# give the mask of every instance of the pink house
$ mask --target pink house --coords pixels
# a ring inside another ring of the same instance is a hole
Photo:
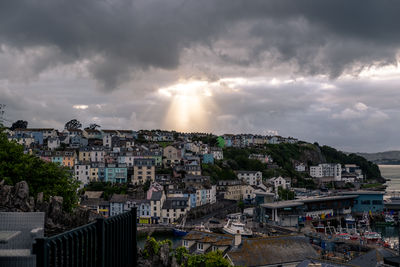
[[[156,192],[163,191],[163,186],[162,186],[158,183],[157,182],[153,182],[150,186],[149,190],[147,192],[147,199],[150,200],[153,192]]]

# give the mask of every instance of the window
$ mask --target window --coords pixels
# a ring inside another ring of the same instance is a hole
[[[361,204],[364,205],[370,205],[371,204],[370,200],[361,200]]]
[[[380,200],[373,200],[372,203],[374,205],[382,205],[382,201]]]
[[[188,247],[188,241],[187,240],[183,240],[183,245],[184,247]]]
[[[198,250],[201,250],[202,252],[203,248],[203,244],[202,243],[198,243]]]

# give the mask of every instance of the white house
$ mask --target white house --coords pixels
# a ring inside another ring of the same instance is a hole
[[[162,217],[162,213],[161,215],[163,205],[166,198],[164,191],[160,191],[162,192],[153,192],[150,199],[150,204],[151,208],[150,215],[151,213],[152,222],[155,223],[160,221]]]
[[[209,150],[211,150],[211,154],[212,153],[215,160],[222,160],[223,158],[223,150],[221,148],[217,147],[213,147]]]
[[[242,199],[247,202],[251,202],[255,197],[255,188],[253,186],[249,185],[243,185],[242,188]]]
[[[78,163],[74,165],[74,175],[76,179],[82,183],[82,185],[80,186],[88,184],[90,180],[90,164],[80,163]]]
[[[167,223],[171,223],[175,222],[178,218],[186,214],[186,213],[189,209],[189,199],[184,197],[173,197],[171,198],[166,198],[163,204],[161,213],[162,221],[162,222]]]
[[[47,140],[47,145],[49,149],[54,150],[60,147],[60,139],[57,137],[49,137]]]
[[[90,152],[90,161],[93,162],[104,162],[104,158],[105,152],[102,148],[93,147]]]
[[[331,163],[323,163],[325,164],[320,164],[317,166],[311,166],[310,169],[310,176],[314,178],[333,177],[335,181],[341,181],[341,173],[342,171],[341,164]]]
[[[295,170],[298,172],[305,172],[306,170],[306,166],[302,163],[299,163],[295,164]]]
[[[259,185],[262,181],[262,173],[259,171],[237,171],[237,177],[241,180],[246,182],[247,184],[252,185]]]
[[[281,176],[278,177],[270,178],[269,183],[273,185],[276,191],[277,191],[278,188],[281,187],[284,189],[289,189],[291,186],[291,182],[290,178],[284,178]]]

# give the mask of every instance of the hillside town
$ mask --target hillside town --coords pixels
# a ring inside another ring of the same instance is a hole
[[[48,128],[25,128],[5,129],[8,140],[23,146],[23,153],[39,158],[44,162],[51,162],[68,171],[73,179],[78,182],[79,206],[91,212],[90,218],[112,218],[126,213],[135,208],[139,232],[150,235],[156,231],[171,231],[180,238],[181,245],[192,255],[204,254],[210,251],[221,251],[231,265],[260,265],[284,263],[291,249],[299,250],[299,254],[289,259],[291,263],[299,264],[306,258],[323,258],[330,253],[343,262],[350,262],[362,254],[356,252],[344,258],[337,253],[344,248],[336,242],[362,242],[368,245],[388,247],[394,249],[390,244],[381,243],[379,234],[364,230],[375,223],[394,224],[393,215],[381,216],[391,210],[397,210],[400,206],[396,201],[384,202],[384,191],[379,191],[381,184],[371,176],[371,169],[358,159],[364,169],[347,158],[342,162],[333,158],[330,148],[279,136],[243,134],[226,134],[219,136],[206,133],[185,133],[157,130],[104,130],[99,127],[66,127],[78,124],[72,120],[63,130]],[[258,250],[248,250],[255,243],[261,249],[275,249],[275,240],[287,245],[280,248],[281,256],[273,258],[269,255],[260,256]],[[363,247],[364,253],[375,253],[372,247]],[[332,247],[329,251],[324,248],[328,242]],[[334,240],[329,240],[329,235],[335,236]]]
[[[81,189],[94,182],[104,182],[114,184],[126,184],[133,188],[145,188],[146,192],[138,198],[138,194],[114,194],[107,201],[98,193],[86,192],[80,203],[105,216],[112,216],[128,210],[133,206],[137,206],[140,223],[174,223],[190,209],[214,203],[219,199],[242,201],[246,204],[253,204],[267,195],[271,202],[279,200],[278,189],[303,191],[292,187],[291,178],[279,176],[270,178],[263,177],[262,172],[255,170],[235,170],[236,179],[212,182],[209,176],[204,175],[202,168],[215,162],[224,160],[223,150],[230,147],[239,148],[252,148],[284,143],[293,144],[299,143],[297,139],[278,136],[266,136],[247,134],[236,135],[228,134],[217,137],[213,146],[200,140],[213,135],[202,133],[181,133],[157,130],[150,131],[83,129],[65,129],[61,131],[49,128],[40,129],[28,128],[24,129],[7,130],[8,139],[24,146],[26,153],[35,155],[45,161],[52,162],[71,170],[75,179],[79,181]],[[318,184],[363,182],[364,176],[360,168],[354,164],[344,164],[325,163],[310,167],[304,162],[295,162],[294,167],[297,172],[306,173]],[[265,164],[271,168],[278,168],[270,155],[256,154],[252,153],[248,158]]]

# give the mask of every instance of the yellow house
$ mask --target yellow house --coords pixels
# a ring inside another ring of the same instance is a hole
[[[85,148],[79,150],[78,160],[81,162],[90,162],[90,156],[91,154],[89,149]]]
[[[73,168],[74,166],[76,155],[77,154],[73,151],[65,151],[64,153],[62,165],[65,167]]]
[[[93,163],[90,169],[90,173],[89,177],[90,181],[98,181],[98,171],[99,169],[97,165],[93,165]]]

